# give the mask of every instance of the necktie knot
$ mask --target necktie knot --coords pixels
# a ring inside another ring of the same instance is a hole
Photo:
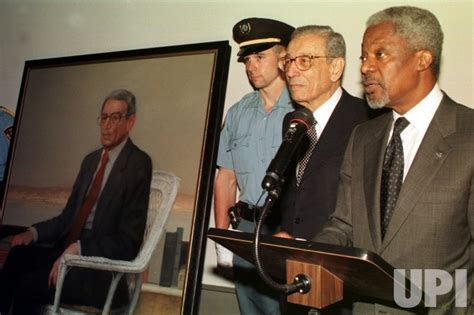
[[[409,125],[409,121],[404,117],[399,117],[395,122],[393,131],[393,135],[400,135],[403,130]]]
[[[103,165],[107,163],[109,159],[108,151],[105,150],[102,156],[101,161],[101,165]]]

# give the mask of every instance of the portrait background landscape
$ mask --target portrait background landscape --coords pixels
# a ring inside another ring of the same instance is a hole
[[[166,226],[166,232],[175,232],[178,227],[183,227],[183,241],[187,242],[184,264],[178,291],[186,287],[186,296],[198,295],[204,253],[201,248],[206,239],[202,232],[207,228],[211,198],[218,136],[222,118],[230,50],[227,41],[215,42],[79,56],[27,61],[25,65],[15,124],[15,134],[9,159],[9,164],[1,214],[2,224],[26,226],[57,215],[62,209],[67,200],[82,160],[86,154],[100,147],[100,131],[97,120],[105,96],[113,90],[123,88],[133,91],[137,98],[137,120],[130,136],[134,143],[150,155],[153,161],[153,169],[160,169],[172,172],[181,178],[180,188],[176,202]],[[148,275],[148,282],[158,285],[160,277],[161,259],[163,253],[163,238],[153,258]],[[185,307],[193,309],[193,300]]]

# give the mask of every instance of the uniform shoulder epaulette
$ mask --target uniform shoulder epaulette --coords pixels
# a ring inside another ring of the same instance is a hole
[[[15,113],[11,110],[3,106],[0,106],[0,111],[4,112],[8,114],[13,117],[15,116]]]

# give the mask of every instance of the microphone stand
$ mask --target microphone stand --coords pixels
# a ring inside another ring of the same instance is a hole
[[[254,252],[254,258],[257,271],[262,280],[271,288],[277,291],[282,292],[288,295],[297,292],[302,294],[308,292],[311,288],[311,280],[307,275],[299,274],[294,278],[293,283],[289,284],[280,284],[273,280],[266,272],[263,267],[260,257],[259,247],[260,241],[260,234],[263,223],[268,213],[281,193],[282,185],[285,182],[283,177],[291,157],[295,152],[297,146],[306,132],[314,123],[314,118],[312,112],[308,109],[304,107],[299,107],[293,114],[290,121],[290,127],[286,132],[282,143],[275,157],[270,164],[265,177],[262,182],[262,188],[268,193],[255,229]]]
[[[279,196],[281,189],[281,182],[274,187],[268,190],[268,193],[255,229],[254,250],[254,256],[256,268],[259,275],[270,288],[288,295],[297,292],[301,294],[309,292],[311,288],[311,279],[307,276],[303,274],[298,274],[294,279],[293,284],[280,284],[273,280],[266,272],[260,259],[259,245],[260,243],[260,232],[268,211],[270,210]]]

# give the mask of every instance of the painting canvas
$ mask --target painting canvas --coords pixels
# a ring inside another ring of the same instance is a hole
[[[133,91],[137,98],[137,121],[130,135],[135,144],[151,156],[154,168],[172,172],[180,178],[180,187],[175,205],[166,224],[166,232],[181,230],[184,250],[178,284],[174,290],[181,292],[185,289],[183,297],[193,297],[198,294],[202,267],[204,235],[208,223],[219,131],[222,120],[224,99],[230,52],[230,47],[226,41],[215,42],[48,59],[26,61],[16,116],[14,134],[6,174],[6,182],[1,213],[1,225],[27,226],[58,214],[66,202],[83,158],[88,153],[100,147],[98,117],[105,96],[114,89],[123,88]],[[147,281],[158,287],[164,246],[162,241],[153,258],[148,272]],[[193,309],[193,298],[189,298],[182,311],[186,313]]]

